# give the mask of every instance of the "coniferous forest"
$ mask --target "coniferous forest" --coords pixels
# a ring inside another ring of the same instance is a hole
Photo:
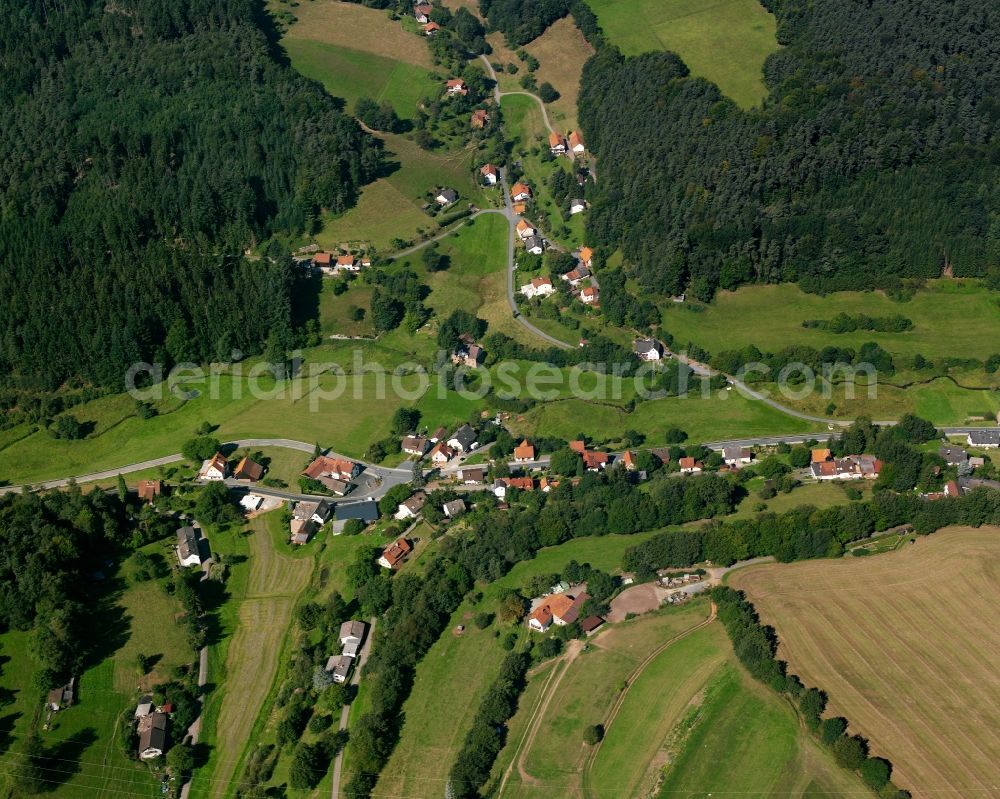
[[[903,279],[937,277],[949,266],[956,276],[997,275],[1000,263],[1000,66],[996,47],[1000,8],[993,0],[834,0],[817,4],[803,0],[768,0],[764,4],[777,16],[780,50],[767,59],[764,75],[771,94],[762,108],[744,112],[706,81],[689,77],[687,67],[670,52],[625,58],[613,47],[604,47],[585,67],[579,105],[581,123],[601,170],[587,224],[590,243],[623,250],[627,265],[647,291],[676,294],[686,289],[701,299],[748,282],[797,281],[808,291],[891,288]]]
[[[261,3],[250,0],[69,0],[56,4],[33,0],[11,0],[0,5],[0,387],[7,391],[50,390],[67,383],[121,386],[126,368],[135,361],[205,360],[291,345],[290,263],[277,260],[247,261],[241,253],[276,232],[310,229],[323,207],[338,211],[352,204],[361,185],[376,175],[382,160],[379,142],[365,134],[322,89],[284,63]]]

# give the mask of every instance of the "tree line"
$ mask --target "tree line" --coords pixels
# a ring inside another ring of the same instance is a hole
[[[835,760],[840,766],[857,772],[865,783],[885,799],[905,799],[911,794],[891,784],[891,764],[883,758],[869,756],[867,742],[863,737],[846,735],[848,721],[841,717],[821,718],[826,706],[826,695],[816,688],[807,688],[796,675],[787,673],[787,664],[776,657],[778,641],[774,628],[762,624],[755,609],[743,593],[726,586],[717,586],[712,591],[712,598],[717,607],[719,619],[730,637],[736,656],[753,677],[792,700],[806,725],[831,750]]]

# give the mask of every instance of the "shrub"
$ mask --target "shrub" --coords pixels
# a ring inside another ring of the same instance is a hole
[[[583,738],[585,743],[592,746],[603,740],[605,731],[603,725],[599,724],[595,724],[585,728]]]

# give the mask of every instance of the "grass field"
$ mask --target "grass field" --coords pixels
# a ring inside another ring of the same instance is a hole
[[[634,429],[646,435],[648,443],[656,445],[663,441],[663,433],[667,428],[678,427],[686,431],[691,441],[708,441],[720,438],[803,432],[814,429],[810,424],[783,414],[759,402],[745,399],[736,391],[724,392],[725,400],[716,393],[711,397],[668,398],[641,402],[631,414],[621,407],[572,399],[545,403],[529,411],[510,424],[516,435],[542,434],[571,439],[583,432],[599,443],[620,441],[624,430]]]
[[[439,92],[439,85],[424,67],[349,47],[316,40],[296,37],[297,25],[283,41],[283,45],[295,68],[305,76],[320,81],[331,95],[343,98],[349,111],[354,111],[357,100],[363,97],[390,103],[401,120],[416,118],[418,104],[422,98],[433,96]],[[417,41],[414,46],[418,48],[423,44]]]
[[[817,482],[806,482],[787,493],[780,492],[774,497],[765,501],[767,512],[782,513],[796,507],[808,504],[820,508],[851,503],[844,490],[849,486],[843,484],[835,484],[835,481]],[[759,512],[753,509],[761,500],[756,493],[763,485],[763,479],[755,478],[747,483],[746,488],[749,493],[739,504],[733,517],[746,518],[754,516]],[[866,500],[870,492],[870,484],[850,486],[864,492]],[[859,483],[867,483],[867,481],[855,481]]]
[[[294,557],[279,550],[267,520],[280,510],[253,519],[249,539],[249,573],[246,589],[238,608],[238,619],[226,655],[224,688],[218,713],[210,771],[212,781],[205,775],[203,789],[213,796],[224,796],[229,782],[234,776],[239,762],[250,741],[250,735],[276,674],[283,641],[290,628],[293,608],[299,595],[308,585],[314,564],[310,557]]]
[[[11,630],[0,636],[1,684],[8,693],[0,719],[0,785],[7,784],[3,796],[15,796],[8,779],[19,770],[21,744],[31,730],[37,730],[47,751],[43,766],[49,784],[46,794],[67,799],[84,796],[108,799],[124,794],[135,797],[159,796],[159,780],[146,765],[125,758],[114,737],[121,713],[135,704],[141,691],[167,680],[173,667],[192,662],[194,654],[187,646],[184,630],[174,621],[181,608],[157,580],[129,584],[123,577],[106,581],[108,593],[93,602],[95,634],[101,637],[102,660],[88,665],[78,680],[76,704],[53,715],[49,731],[43,730],[42,694],[33,686],[37,665],[30,652],[32,635]],[[135,664],[139,651],[156,660],[151,672],[140,676]],[[147,553],[171,557],[169,542],[150,544],[143,548]]]
[[[762,75],[763,64],[768,55],[777,50],[775,18],[756,0],[724,0],[718,3],[707,4],[692,0],[593,0],[590,4],[606,36],[627,55],[668,49],[679,54],[694,75],[715,82],[723,92],[745,108],[758,105],[767,94]]]
[[[819,686],[829,694],[829,714],[846,716],[852,731],[869,738],[873,755],[887,757],[894,765],[893,781],[919,798],[940,795],[986,795],[994,791],[1000,754],[1000,700],[995,675],[998,653],[994,610],[1000,597],[1000,529],[950,528],[891,553],[871,557],[751,567],[731,574],[729,584],[746,592],[766,623],[775,625],[780,641],[779,654],[807,684]]]
[[[565,135],[577,128],[577,100],[583,66],[594,51],[570,18],[566,17],[555,22],[539,37],[523,48],[538,60],[540,65],[536,73],[538,83],[549,82],[560,94],[560,98],[547,106],[550,119],[553,125]]]

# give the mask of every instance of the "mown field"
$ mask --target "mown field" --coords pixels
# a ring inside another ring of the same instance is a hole
[[[731,574],[729,583],[746,592],[766,623],[775,626],[780,640],[779,654],[807,684],[819,686],[829,694],[829,715],[844,715],[851,723],[850,731],[869,738],[873,755],[887,757],[894,765],[893,781],[919,798],[943,795],[986,795],[995,791],[1000,749],[1000,695],[995,676],[998,648],[994,610],[1000,600],[1000,529],[949,528],[892,553],[863,558],[751,567]]]
[[[694,75],[715,82],[723,92],[745,108],[759,105],[767,93],[762,74],[765,58],[778,49],[775,18],[756,0],[725,0],[719,3],[706,4],[693,0],[593,0],[590,4],[606,36],[627,55],[668,49],[679,54]]]
[[[187,646],[184,630],[174,621],[181,608],[158,581],[129,582],[127,566],[120,576],[109,577],[95,592],[93,621],[97,655],[78,678],[76,704],[53,715],[49,729],[44,731],[43,693],[35,685],[37,665],[31,653],[32,635],[12,630],[0,635],[0,683],[5,702],[0,717],[0,783],[2,796],[19,797],[12,781],[22,768],[21,746],[31,731],[38,731],[46,753],[41,762],[48,796],[70,799],[83,796],[110,799],[117,796],[150,797],[160,796],[159,780],[147,766],[125,757],[115,738],[122,712],[133,708],[141,692],[168,679],[173,668],[193,661],[195,655]],[[142,549],[153,557],[172,558],[170,541],[148,545]],[[140,675],[135,660],[140,651],[155,661],[150,673]]]
[[[199,772],[201,787],[211,796],[224,797],[251,738],[251,732],[276,676],[283,642],[291,626],[293,608],[299,596],[308,584],[314,564],[307,550],[297,556],[284,552],[276,540],[273,521],[282,511],[277,510],[256,518],[250,523],[249,548],[249,572],[245,591],[239,604],[237,621],[226,654],[223,688],[214,730],[212,757],[207,767]]]

